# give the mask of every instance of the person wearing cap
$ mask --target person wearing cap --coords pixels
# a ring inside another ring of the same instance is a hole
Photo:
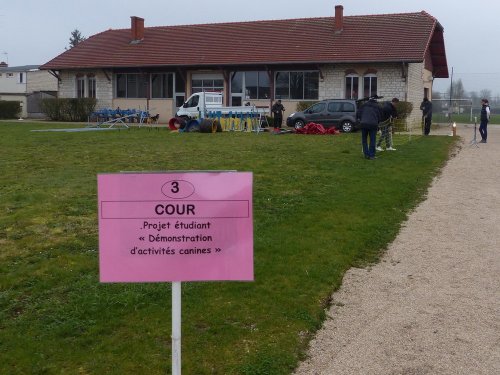
[[[481,136],[482,140],[478,143],[487,143],[487,125],[489,121],[490,117],[490,112],[489,101],[485,98],[484,97],[481,101],[482,106],[481,111],[480,121],[479,132]]]
[[[369,160],[375,159],[376,145],[376,136],[379,122],[382,120],[382,111],[375,98],[371,97],[368,101],[361,106],[356,115],[357,120],[360,125],[359,126],[361,130],[363,153],[365,158]],[[368,142],[368,137],[369,139],[369,145]]]
[[[376,151],[383,151],[382,143],[385,139],[386,150],[395,151],[392,144],[392,121],[398,116],[397,112],[396,105],[400,100],[397,98],[392,98],[391,102],[387,101],[383,103],[382,108],[382,112],[383,116],[382,121],[387,123],[380,127],[381,135],[377,144]]]

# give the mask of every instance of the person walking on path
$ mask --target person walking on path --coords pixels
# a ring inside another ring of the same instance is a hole
[[[371,160],[375,159],[376,141],[376,137],[378,126],[382,119],[382,110],[374,98],[370,98],[367,102],[363,104],[357,113],[357,120],[360,125],[361,130],[363,153],[366,159]],[[368,142],[368,137],[369,139],[369,145]]]
[[[487,143],[487,127],[490,117],[490,109],[488,100],[484,97],[481,102],[482,106],[481,111],[479,131],[480,134],[482,139],[479,143]]]
[[[271,110],[273,114],[274,118],[274,132],[279,132],[280,130],[282,125],[283,113],[285,110],[284,106],[282,105],[281,100],[277,100],[272,107]]]
[[[381,135],[377,144],[376,150],[379,151],[385,151],[381,146],[383,141],[385,140],[386,150],[394,151],[397,149],[393,148],[392,139],[392,123],[394,119],[398,117],[396,106],[399,101],[398,98],[394,98],[389,102],[384,102],[382,108],[382,112],[383,116],[382,121],[385,123],[380,127]]]
[[[429,135],[431,126],[432,118],[432,102],[426,97],[425,96],[420,106],[420,108],[422,111],[422,119],[424,127],[423,130],[424,135]]]

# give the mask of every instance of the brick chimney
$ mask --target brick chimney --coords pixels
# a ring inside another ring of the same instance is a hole
[[[8,67],[8,64],[6,62],[2,61],[1,63],[0,61],[0,68],[4,68]]]
[[[131,16],[131,43],[138,43],[142,40],[144,39],[144,19],[136,16]]]
[[[343,29],[343,7],[342,5],[338,5],[336,6],[335,7],[335,20],[334,29],[335,33],[341,33]]]

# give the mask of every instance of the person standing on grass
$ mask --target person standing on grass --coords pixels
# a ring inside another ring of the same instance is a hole
[[[487,125],[489,121],[490,117],[490,112],[489,101],[485,98],[483,98],[481,102],[482,106],[481,111],[480,121],[479,132],[481,136],[482,140],[478,143],[487,143]]]
[[[374,98],[370,98],[366,103],[364,103],[358,111],[356,116],[361,128],[362,144],[364,157],[369,160],[375,159],[376,145],[376,136],[379,122],[381,122],[383,115],[380,107]],[[368,137],[369,139],[369,145],[368,142]]]
[[[277,100],[270,110],[272,111],[274,118],[274,130],[275,132],[279,132],[282,125],[283,113],[285,110],[284,106],[282,105],[281,100]]]
[[[381,135],[376,148],[377,151],[383,151],[381,146],[383,141],[385,140],[386,150],[396,151],[392,144],[392,120],[398,117],[396,106],[399,101],[399,98],[394,98],[389,102],[384,102],[382,108],[382,112],[383,116],[382,121],[388,123],[380,127]]]
[[[429,135],[431,126],[432,118],[432,102],[426,97],[425,96],[420,106],[420,108],[422,111],[422,120],[424,124],[424,135]]]

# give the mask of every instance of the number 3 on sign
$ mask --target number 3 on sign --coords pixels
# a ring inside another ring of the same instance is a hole
[[[172,181],[171,183],[172,187],[171,192],[175,194],[179,193],[179,182],[177,181]]]
[[[184,180],[173,180],[165,183],[162,187],[162,192],[166,197],[176,199],[182,199],[187,198],[192,195],[195,191],[194,185],[188,181]]]

